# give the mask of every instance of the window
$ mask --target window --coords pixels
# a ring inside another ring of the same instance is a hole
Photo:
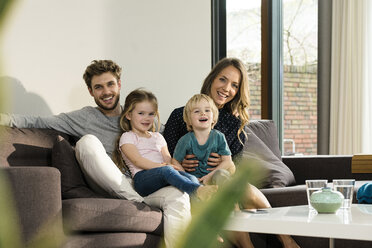
[[[283,0],[283,69],[283,113],[284,121],[283,125],[284,129],[283,141],[284,155],[294,155],[298,154],[313,155],[317,154],[317,39],[317,0]]]
[[[227,57],[236,57],[242,60],[245,64],[248,70],[249,81],[250,85],[250,94],[251,98],[250,119],[261,119],[261,0],[252,0],[248,1],[234,0],[226,0],[226,37]]]
[[[272,52],[272,48],[262,44],[271,44],[264,39],[270,39],[270,34],[262,37],[261,31],[269,28],[262,25],[262,10],[265,11],[263,3],[268,5],[270,1],[254,0],[226,0],[226,38],[220,34],[220,39],[226,39],[226,56],[240,58],[247,67],[250,81],[251,107],[250,111],[251,119],[269,118],[274,119],[272,115],[274,110],[270,111],[267,117],[262,112],[266,104],[269,108],[282,103],[279,122],[279,137],[282,137],[282,150],[284,155],[312,155],[317,153],[317,37],[318,29],[317,19],[318,9],[318,0],[282,0],[281,4],[271,7],[281,16],[282,24],[275,28],[282,26],[282,49],[277,53],[283,56],[272,57],[278,60],[271,62],[280,67],[283,61],[280,75],[282,86],[276,88],[280,91],[280,99],[270,97],[274,103],[265,103],[262,89],[265,83],[261,75],[263,62],[262,50]],[[273,82],[266,82],[267,85]],[[271,88],[275,88],[272,84]]]

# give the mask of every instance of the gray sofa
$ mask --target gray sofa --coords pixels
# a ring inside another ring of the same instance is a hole
[[[73,146],[76,139],[67,135],[53,130],[41,129],[23,129],[4,127],[0,127],[0,170],[6,174],[13,190],[12,194],[16,201],[16,208],[20,218],[23,239],[26,243],[32,238],[42,225],[52,218],[61,218],[60,228],[64,227],[67,240],[63,247],[156,247],[162,240],[163,222],[161,210],[154,208],[142,203],[137,203],[122,199],[111,199],[93,192],[87,185],[74,156]],[[287,157],[281,158],[275,126],[271,120],[252,121],[247,128],[249,136],[240,158],[249,157],[259,160],[268,172],[262,179],[263,192],[267,197],[273,207],[307,204],[306,191],[304,184],[306,179],[315,179],[324,178],[330,181],[335,178],[354,178],[358,180],[357,189],[363,182],[372,178],[372,174],[351,174],[351,156],[329,156]],[[282,247],[273,235],[251,234],[256,247]],[[301,247],[328,247],[328,239],[302,237],[294,237]],[[371,242],[336,240],[336,247],[371,247]]]
[[[8,177],[12,187],[17,211],[19,215],[22,231],[22,239],[27,244],[43,226],[52,219],[63,217],[63,223],[57,221],[57,227],[50,229],[56,237],[60,230],[64,229],[66,238],[63,248],[87,247],[155,247],[162,241],[163,225],[163,218],[161,210],[142,203],[138,203],[122,199],[109,199],[90,190],[85,181],[75,158],[73,147],[69,144],[74,144],[74,139],[62,133],[53,130],[39,129],[24,129],[0,127],[0,168]]]

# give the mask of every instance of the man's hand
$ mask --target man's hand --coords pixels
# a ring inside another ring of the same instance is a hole
[[[221,156],[217,153],[211,153],[207,163],[210,167],[211,166],[217,167],[222,161],[222,160]],[[207,168],[208,171],[212,171],[216,169],[214,168]]]
[[[191,159],[197,157],[193,154],[187,154],[182,162],[182,166],[187,172],[191,172],[196,170],[195,167],[197,167],[199,165],[199,161],[197,160]]]
[[[0,113],[0,125],[9,126],[10,128],[11,124],[11,119],[9,115],[7,114]]]

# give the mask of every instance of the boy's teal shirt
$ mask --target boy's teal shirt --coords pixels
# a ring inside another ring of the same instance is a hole
[[[211,152],[217,153],[222,156],[227,156],[232,154],[227,144],[224,134],[217,130],[212,129],[209,135],[208,139],[205,144],[201,145],[200,146],[195,136],[194,132],[190,132],[181,137],[177,144],[173,155],[175,159],[181,163],[186,155],[193,154],[197,157],[195,159],[199,160],[199,166],[195,168],[196,170],[189,173],[199,178],[204,176],[211,172],[206,169],[211,168],[215,168],[207,164]]]

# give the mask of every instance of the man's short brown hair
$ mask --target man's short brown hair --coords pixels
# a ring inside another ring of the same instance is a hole
[[[111,72],[114,77],[119,81],[121,76],[121,71],[122,71],[121,67],[111,60],[93,60],[90,65],[86,68],[83,78],[85,82],[89,89],[91,89],[91,81],[93,77],[94,76],[98,76],[102,74],[107,72]]]

